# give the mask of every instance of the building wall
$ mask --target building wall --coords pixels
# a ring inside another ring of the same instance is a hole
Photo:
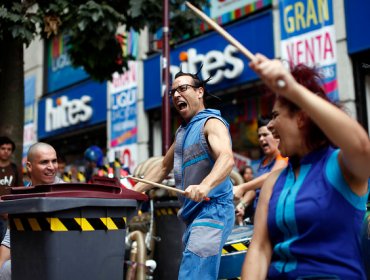
[[[367,0],[361,0],[355,1],[343,0],[344,4],[347,38],[347,44],[348,52],[351,58],[353,73],[353,77],[355,85],[355,91],[357,115],[359,121],[370,134],[370,123],[369,119],[370,113],[370,77],[370,38],[368,35],[368,26],[370,26],[370,18],[369,14],[370,8],[370,2]]]
[[[143,84],[144,86],[143,64],[142,59],[146,58],[146,54],[148,50],[149,46],[149,37],[148,30],[146,29],[141,32],[139,40],[139,57],[140,61],[139,66],[139,72],[138,70],[139,75],[138,106],[138,163],[145,161],[149,156],[149,122],[148,115],[144,109],[144,91]]]
[[[148,31],[144,30],[141,34],[139,39],[138,72],[139,75],[137,108],[138,122],[138,148],[137,163],[144,161],[150,156],[158,156],[162,154],[162,129],[160,113],[160,108],[156,114],[151,115],[144,108],[144,66],[142,60],[145,59],[150,45]],[[337,53],[337,78],[339,89],[339,99],[344,105],[351,116],[356,117],[356,100],[353,69],[351,58],[348,53],[347,46],[346,21],[344,6],[344,0],[333,0],[333,6]],[[36,81],[35,86],[36,99],[41,97],[43,93],[44,75],[44,42],[39,39],[35,39],[25,51],[25,78],[31,76],[35,76]],[[280,17],[278,8],[279,0],[272,0],[273,19],[274,49],[277,58],[281,54],[280,40]],[[36,107],[34,117],[37,125],[37,109]],[[37,135],[37,128],[35,124],[35,132]]]
[[[351,116],[355,118],[357,114],[355,104],[355,91],[354,84],[352,63],[348,54],[347,45],[347,38],[345,26],[346,22],[345,23],[344,2],[342,1],[333,1],[333,5],[335,24],[336,34],[337,38],[338,64],[338,74],[339,94],[340,100],[348,111]]]
[[[346,17],[344,0],[332,0],[333,6],[332,8],[334,21],[335,39],[337,55],[337,59],[336,63],[337,69],[338,97],[338,102],[342,104],[347,113],[354,118],[358,118],[358,108],[364,106],[369,108],[370,105],[362,104],[356,96],[355,87],[355,77],[352,57],[349,55],[347,45],[348,41],[348,37],[346,33]],[[279,59],[281,52],[281,34],[280,25],[279,0],[272,0],[273,23],[274,45],[275,56]],[[160,155],[162,139],[161,128],[161,119],[158,118],[153,127],[154,132],[152,134],[152,151],[153,155]],[[370,104],[370,98],[366,98],[367,104]],[[370,122],[369,113],[367,117],[369,124]],[[318,1],[314,1],[316,5]],[[369,88],[368,84],[365,85]]]
[[[25,86],[24,123],[23,140],[22,163],[25,172],[26,157],[29,147],[37,141],[37,123],[38,119],[37,102],[38,98],[42,96],[44,79],[43,66],[44,58],[43,54],[44,50],[44,46],[43,42],[40,38],[36,38],[27,48],[24,48],[24,80]]]
[[[43,71],[44,55],[43,57],[44,51],[44,41],[37,37],[28,47],[24,49],[24,74],[25,78],[32,76],[35,76],[36,80],[35,87],[35,91],[36,99],[42,96],[43,92],[44,75]],[[35,114],[34,116],[36,124],[37,122],[37,106],[35,106]],[[36,125],[35,127],[36,131],[37,129]]]

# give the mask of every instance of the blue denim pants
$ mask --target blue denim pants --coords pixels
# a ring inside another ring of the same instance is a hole
[[[191,224],[189,224],[183,236],[184,250],[181,264],[178,279],[183,280],[200,280],[214,280],[218,278],[218,274],[222,250],[223,246],[232,230],[235,218],[233,200],[225,201],[212,201],[207,203]]]

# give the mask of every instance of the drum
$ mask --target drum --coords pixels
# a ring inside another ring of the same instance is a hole
[[[182,241],[182,237],[186,228],[185,224],[177,218],[177,212],[181,206],[180,202],[177,200],[160,201],[156,201],[154,205],[155,211],[156,235],[161,241],[156,243],[154,253],[154,259],[157,263],[157,267],[154,272],[154,279],[177,279],[182,258],[183,246]]]
[[[253,225],[248,225],[244,226],[235,226],[232,231],[223,248],[222,253],[218,279],[227,279],[240,277],[242,267],[249,244],[253,234]]]

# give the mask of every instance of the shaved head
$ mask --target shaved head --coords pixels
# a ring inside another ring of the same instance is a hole
[[[26,167],[32,183],[32,185],[47,184],[51,184],[55,183],[56,173],[58,169],[57,157],[55,149],[50,145],[46,143],[38,142],[30,147],[27,156],[27,160]]]
[[[39,151],[47,149],[51,149],[55,151],[55,149],[50,145],[46,143],[42,142],[38,142],[34,144],[30,146],[30,147],[27,154],[27,160],[31,162],[34,160],[35,155],[39,153]]]

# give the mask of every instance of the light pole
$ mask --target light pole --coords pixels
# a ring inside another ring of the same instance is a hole
[[[164,88],[164,92],[162,102],[162,154],[164,155],[169,150],[171,143],[171,138],[170,115],[170,104],[168,91],[170,86],[170,73],[169,69],[170,65],[170,57],[169,34],[169,0],[163,0],[163,33],[162,42],[163,40],[162,49],[162,91]]]

